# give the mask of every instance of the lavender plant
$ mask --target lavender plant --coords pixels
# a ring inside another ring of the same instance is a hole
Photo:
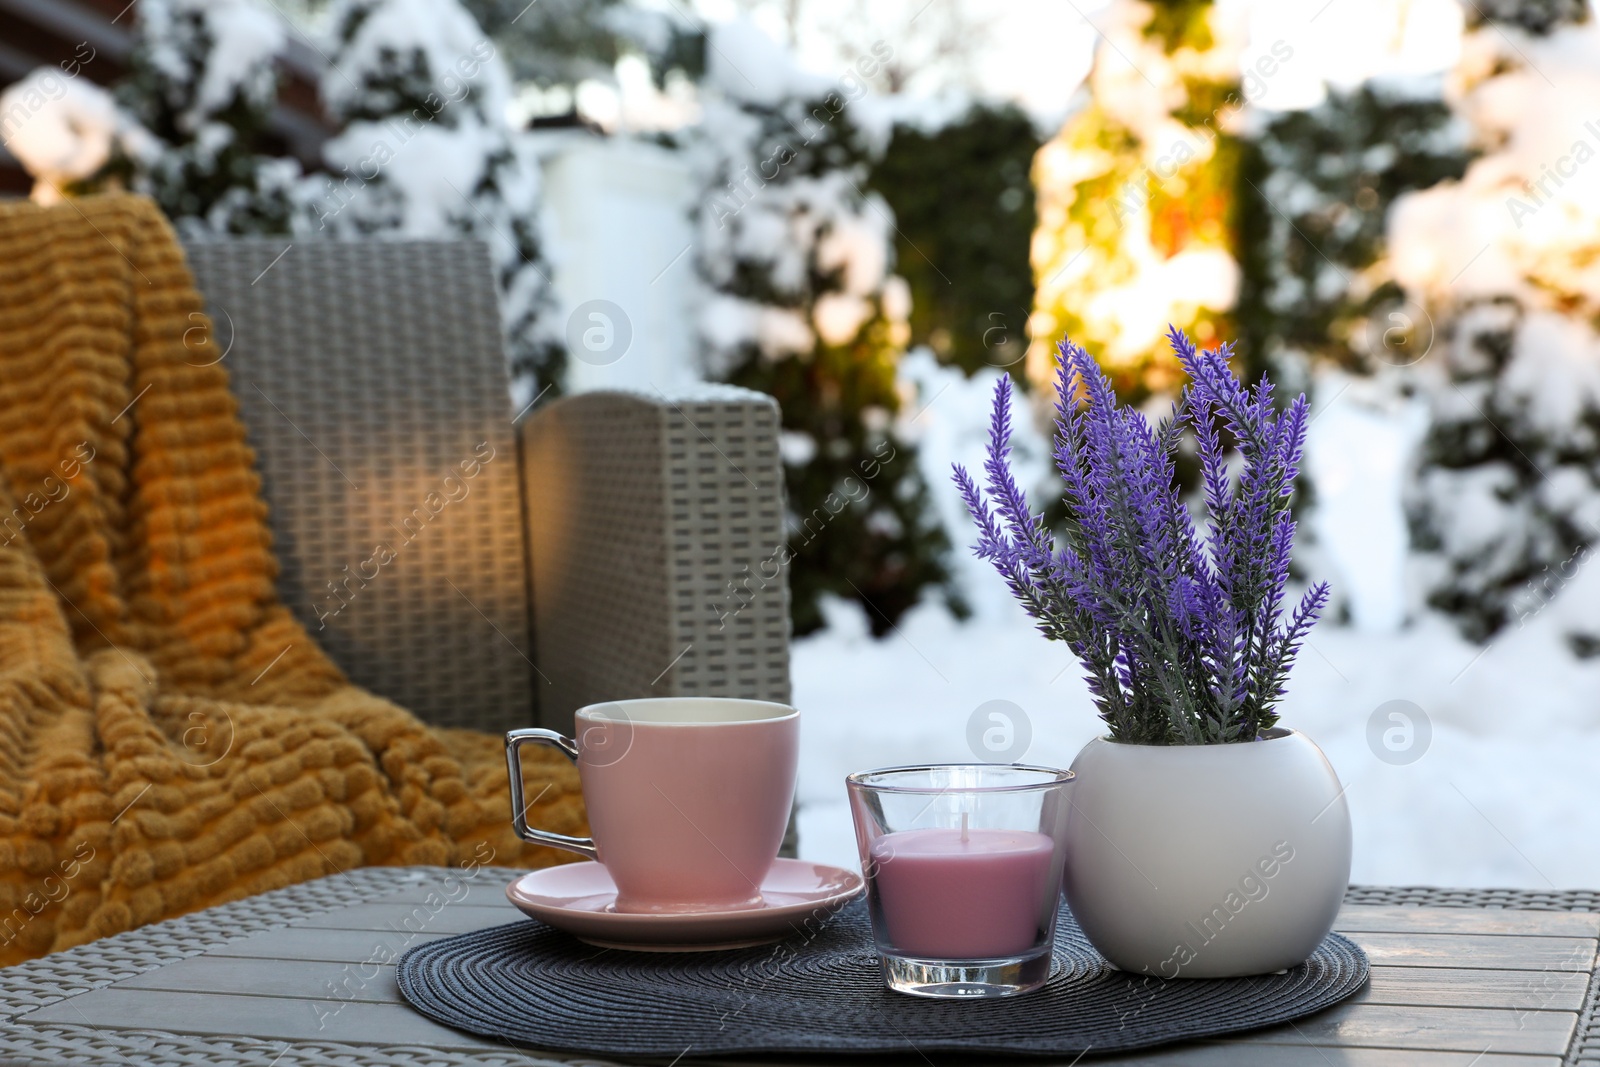
[[[1327,602],[1327,584],[1315,584],[1285,618],[1284,601],[1295,527],[1290,505],[1306,428],[1306,397],[1278,411],[1268,380],[1246,390],[1229,367],[1230,345],[1202,353],[1175,327],[1169,339],[1190,380],[1167,418],[1154,428],[1138,410],[1118,406],[1110,381],[1082,348],[1063,340],[1057,382],[1054,461],[1065,483],[1066,526],[1059,546],[1009,472],[1012,385],[1006,376],[997,383],[982,490],[959,464],[954,477],[980,532],[974,552],[993,563],[1046,636],[1066,642],[1083,664],[1096,703],[1114,741],[1145,744],[1202,744],[1252,741],[1278,721],[1274,711],[1303,638]],[[1176,482],[1173,458],[1186,428],[1197,441],[1208,527],[1200,537]],[[1240,454],[1243,469],[1231,474],[1224,430]]]

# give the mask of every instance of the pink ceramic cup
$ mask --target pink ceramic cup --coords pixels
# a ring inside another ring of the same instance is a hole
[[[777,856],[791,814],[798,753],[798,711],[788,706],[760,701],[692,697],[630,700],[588,706],[575,713],[576,742],[548,729],[526,729],[507,732],[506,745],[514,829],[523,840],[575,851],[603,863],[617,887],[617,912],[687,912],[761,906],[760,885]],[[578,838],[527,826],[518,748],[529,742],[554,746],[577,763],[592,838]]]

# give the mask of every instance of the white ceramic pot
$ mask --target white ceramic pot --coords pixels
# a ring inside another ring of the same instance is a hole
[[[1302,734],[1274,728],[1256,742],[1194,746],[1131,745],[1098,739],[1088,743],[1071,766],[1078,777],[1070,789],[1064,893],[1089,941],[1113,964],[1126,971],[1169,977],[1234,977],[1279,971],[1304,961],[1331,929],[1349,881],[1352,826],[1340,783],[1322,751]]]

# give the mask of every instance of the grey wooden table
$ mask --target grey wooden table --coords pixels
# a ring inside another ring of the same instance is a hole
[[[540,1067],[597,1060],[558,1058],[467,1035],[428,1021],[399,1002],[392,961],[410,945],[515,920],[502,888],[514,872],[483,868],[469,874],[432,868],[358,870],[163,923],[0,971],[0,1062],[11,1064],[219,1064],[443,1067],[458,1064]],[[1231,1039],[1095,1061],[1154,1067],[1553,1067],[1600,1063],[1600,1022],[1595,1019],[1595,964],[1600,928],[1600,894],[1355,888],[1337,926],[1365,948],[1373,964],[1371,985],[1349,1002],[1293,1024]],[[963,1062],[960,1056],[933,1054],[936,1067]]]

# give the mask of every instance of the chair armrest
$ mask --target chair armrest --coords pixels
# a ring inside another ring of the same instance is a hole
[[[531,564],[533,639],[539,718],[544,726],[570,733],[575,709],[594,702],[653,696],[697,695],[790,701],[788,576],[778,406],[770,396],[729,386],[707,385],[670,396],[612,391],[577,394],[542,406],[522,423],[519,436]]]

